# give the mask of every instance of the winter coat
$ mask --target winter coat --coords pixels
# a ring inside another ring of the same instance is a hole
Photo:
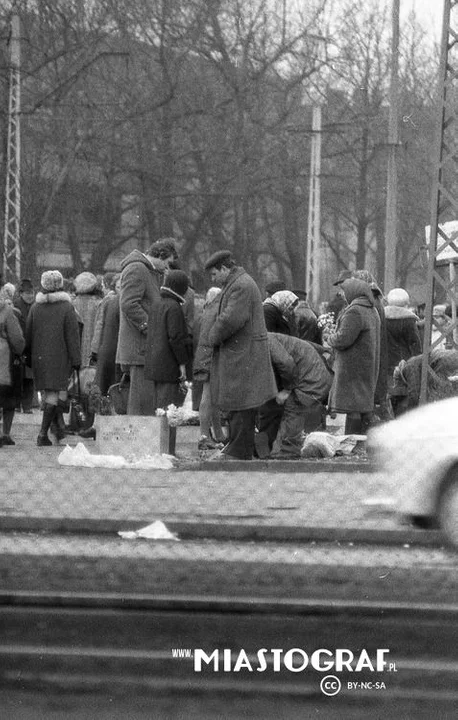
[[[374,282],[371,285],[374,306],[379,316],[380,322],[380,339],[379,362],[379,368],[374,400],[377,404],[385,401],[387,393],[388,354],[388,345],[386,325],[385,310],[382,299],[382,292]]]
[[[11,368],[12,353],[20,356],[24,350],[25,342],[19,319],[11,304],[3,299],[0,299],[0,386],[4,386],[11,387],[12,383]]]
[[[215,404],[223,410],[231,411],[255,408],[260,406],[276,395],[277,391],[274,375],[270,360],[267,334],[260,291],[255,282],[242,267],[234,267],[229,274],[218,297],[218,315],[209,333],[209,341],[214,347],[214,352],[210,376]]]
[[[385,309],[386,326],[387,334],[388,358],[387,368],[389,389],[391,389],[393,372],[395,368],[401,360],[407,360],[411,357],[421,354],[422,351],[420,337],[417,324],[418,318],[409,308],[388,305]]]
[[[332,375],[327,369],[317,350],[308,342],[295,337],[287,336],[277,333],[268,333],[269,348],[272,364],[281,381],[283,389],[291,390],[298,402],[304,406],[310,406],[316,403],[321,403],[327,398],[332,382]]]
[[[264,317],[267,331],[270,332],[280,333],[288,335],[291,335],[291,326],[287,319],[283,315],[280,309],[274,305],[266,302],[264,302],[263,307]]]
[[[118,381],[119,370],[116,365],[116,353],[118,338],[120,315],[120,299],[118,294],[110,292],[103,300],[100,306],[97,321],[97,327],[101,329],[97,331],[97,337],[93,339],[92,352],[97,353],[97,368],[95,378],[95,382],[99,387],[103,395],[106,395],[110,386]]]
[[[73,300],[73,304],[83,325],[81,337],[81,359],[83,367],[88,365],[91,353],[91,345],[94,332],[96,316],[98,308],[102,301],[101,297],[97,295],[87,293],[83,293],[75,296]]]
[[[318,326],[317,316],[310,307],[307,301],[301,300],[294,309],[298,337],[303,340],[307,340],[320,345],[322,344],[321,330]]]
[[[154,259],[154,266],[145,255],[138,250],[134,250],[124,260],[121,264],[122,273],[121,278],[120,303],[120,324],[116,358],[116,362],[122,365],[144,365],[146,340],[148,325],[148,316],[153,306],[160,302],[160,288],[163,279],[164,263],[158,259]]]
[[[81,357],[78,322],[76,313],[69,295],[62,290],[50,293],[38,292],[27,319],[26,330],[26,351],[30,355],[35,386],[39,390],[67,390],[72,367],[81,365]]]
[[[160,302],[154,304],[150,313],[146,343],[145,364],[144,374],[146,379],[161,383],[178,383],[180,376],[180,365],[185,365],[190,356],[190,341],[182,308],[176,295],[169,293],[167,288],[162,288],[160,292]]]
[[[209,380],[213,354],[213,346],[209,340],[209,334],[218,314],[220,296],[218,295],[210,302],[205,304],[203,310],[202,315],[199,321],[196,335],[198,335],[198,341],[193,364],[193,379],[202,382],[206,382]]]
[[[344,280],[343,287],[349,305],[339,315],[336,332],[328,337],[328,343],[335,350],[334,377],[329,399],[329,406],[332,411],[344,413],[354,412],[365,413],[372,412],[379,368],[380,336],[380,319],[374,306],[373,295],[367,283],[356,279]]]

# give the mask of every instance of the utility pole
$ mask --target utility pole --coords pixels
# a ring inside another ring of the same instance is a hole
[[[3,277],[5,281],[17,280],[20,276],[21,257],[20,248],[20,221],[21,203],[20,180],[20,155],[21,151],[20,138],[20,25],[19,15],[13,15],[11,22],[10,51],[9,94],[7,146],[5,208],[3,248]]]
[[[392,0],[392,35],[391,58],[390,100],[389,109],[388,150],[387,185],[385,236],[385,254],[384,287],[385,293],[396,286],[396,251],[398,235],[397,201],[398,189],[397,157],[399,142],[398,124],[399,86],[398,76],[399,56],[399,28],[400,0]]]
[[[319,302],[320,286],[320,253],[321,231],[321,146],[322,114],[320,105],[315,105],[313,109],[311,151],[308,219],[307,240],[306,267],[305,289],[312,304],[315,308]]]

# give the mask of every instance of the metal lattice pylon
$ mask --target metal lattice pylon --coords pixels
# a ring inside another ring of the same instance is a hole
[[[9,95],[7,148],[5,205],[3,255],[3,275],[5,281],[14,281],[19,279],[21,259],[20,246],[20,225],[21,203],[20,174],[20,155],[21,151],[20,136],[20,93],[21,89],[20,60],[19,16],[13,16],[11,24],[10,52]]]
[[[434,171],[429,242],[426,307],[425,312],[425,326],[420,396],[420,404],[427,402],[427,380],[430,369],[430,351],[439,346],[445,338],[449,347],[457,347],[457,313],[456,306],[457,294],[456,267],[458,263],[458,222],[458,181],[458,0],[444,0],[444,9],[438,96],[438,112]],[[433,315],[433,309],[438,286],[442,287],[446,301],[452,307],[452,322],[444,328]],[[439,270],[444,267],[448,267],[448,277],[444,279],[444,273]],[[437,337],[432,340],[433,329]]]

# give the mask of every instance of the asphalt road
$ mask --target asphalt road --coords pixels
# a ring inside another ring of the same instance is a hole
[[[1,644],[0,649],[1,706],[7,718],[52,718],[119,717],[140,718],[292,718],[307,717],[342,718],[393,717],[412,718],[452,718],[458,697],[456,686],[458,627],[456,623],[458,608],[432,607],[417,610],[385,605],[355,608],[338,604],[290,609],[278,607],[277,612],[249,610],[215,612],[200,605],[193,609],[164,610],[124,607],[119,600],[110,607],[76,607],[3,605],[0,611]],[[311,668],[313,652],[321,648],[320,663],[337,658],[352,659],[348,667]],[[324,677],[337,677],[341,688],[337,696],[327,697],[320,688]],[[206,650],[200,672],[194,663],[200,649]],[[217,668],[207,659],[217,648],[220,653]],[[377,669],[377,648],[381,659],[387,663]],[[190,657],[176,657],[190,649]]]

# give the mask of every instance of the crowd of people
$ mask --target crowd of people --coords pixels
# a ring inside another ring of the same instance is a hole
[[[407,291],[395,287],[384,297],[373,276],[365,270],[343,271],[335,282],[336,292],[320,318],[310,306],[305,291],[289,289],[281,279],[267,283],[264,300],[256,282],[234,259],[230,251],[220,250],[209,257],[205,265],[210,287],[205,298],[196,296],[186,273],[181,268],[174,238],[165,238],[154,242],[145,253],[134,250],[122,261],[120,273],[100,277],[86,270],[68,282],[57,269],[43,272],[37,293],[29,279],[23,279],[16,288],[8,282],[0,288],[0,405],[4,422],[0,445],[15,444],[11,432],[15,411],[30,413],[40,399],[42,414],[37,446],[46,446],[65,438],[69,382],[72,373],[91,365],[95,370],[94,383],[104,398],[121,377],[127,378],[128,394],[126,412],[130,415],[154,415],[160,409],[182,405],[192,381],[192,402],[200,417],[199,449],[221,460],[250,460],[254,457],[278,459],[299,457],[305,433],[326,428],[326,414],[344,413],[346,434],[365,434],[374,422],[388,420],[406,410],[403,396],[393,379],[397,366],[422,352],[422,318],[412,310]],[[94,428],[86,428],[86,437],[95,437]]]

